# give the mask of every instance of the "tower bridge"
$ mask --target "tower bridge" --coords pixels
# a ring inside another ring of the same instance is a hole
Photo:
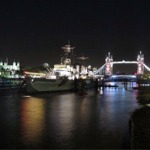
[[[137,56],[137,60],[133,61],[124,61],[126,60],[118,61],[113,61],[113,58],[111,54],[110,55],[110,51],[108,54],[105,59],[105,64],[100,67],[100,68],[93,73],[96,75],[105,75],[112,76],[113,74],[113,65],[118,64],[136,64],[137,66],[137,75],[143,75],[144,73],[144,69],[148,70],[149,72],[150,70],[150,69],[144,62],[144,54],[142,54],[141,50],[140,52]]]

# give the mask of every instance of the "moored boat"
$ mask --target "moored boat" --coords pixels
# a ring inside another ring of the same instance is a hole
[[[43,92],[51,92],[62,91],[73,90],[74,87],[73,80],[70,80],[66,78],[54,79],[38,78],[30,78],[26,79],[26,90],[28,93]]]
[[[79,65],[77,65],[75,66],[72,61],[73,57],[73,49],[75,48],[70,46],[72,45],[68,44],[61,48],[64,50],[64,56],[62,57],[61,58],[60,64],[55,64],[53,69],[48,68],[48,64],[43,65],[46,66],[48,71],[49,72],[45,73],[29,72],[25,71],[26,79],[25,77],[26,85],[26,92],[30,93],[41,92],[53,92],[60,91],[73,90],[74,88],[74,79],[79,78],[80,75],[81,77],[81,66]],[[84,71],[84,77],[87,76],[87,71],[82,65],[82,76]]]

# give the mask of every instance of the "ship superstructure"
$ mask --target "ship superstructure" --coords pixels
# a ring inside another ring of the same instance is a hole
[[[67,45],[66,45],[62,47],[61,47],[64,51],[64,55],[61,59],[61,64],[70,65],[74,64],[73,63],[72,60],[73,62],[73,57],[72,59],[73,55],[73,49],[75,49],[75,47],[71,47],[71,45],[69,44]]]
[[[83,68],[83,66],[79,65],[75,65],[73,61],[74,57],[73,55],[73,51],[75,47],[73,47],[69,44],[62,47],[61,47],[64,51],[64,55],[61,57],[60,62],[59,64],[55,64],[53,68],[48,70],[50,71],[45,74],[38,74],[38,78],[31,77],[27,78],[26,79],[26,91],[29,92],[42,92],[47,91],[51,92],[54,91],[58,91],[73,90],[74,88],[74,81],[75,77],[77,79],[84,76],[85,77],[83,78],[88,77],[87,67]],[[28,71],[28,75],[30,74]]]
[[[73,49],[76,47],[72,47],[69,43],[68,45],[66,45],[63,47],[62,48],[64,51],[64,55],[61,57],[60,64],[55,64],[53,69],[55,73],[55,75],[59,76],[59,77],[61,76],[65,76],[69,78],[70,79],[74,79],[74,74],[73,76],[74,72],[73,64],[72,59],[73,61]]]

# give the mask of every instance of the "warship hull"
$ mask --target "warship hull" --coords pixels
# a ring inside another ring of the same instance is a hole
[[[51,92],[66,91],[70,91],[74,89],[74,82],[73,80],[63,79],[53,79],[37,78],[31,78],[29,79],[30,78],[26,79],[26,92],[29,93],[45,92]]]

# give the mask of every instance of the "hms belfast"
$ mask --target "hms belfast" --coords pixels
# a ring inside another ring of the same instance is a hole
[[[41,73],[34,73],[25,71],[26,79],[25,77],[26,85],[26,91],[27,93],[46,92],[66,91],[73,90],[75,85],[74,83],[75,79],[81,78],[81,77],[85,79],[87,78],[88,70],[87,72],[87,67],[86,67],[79,65],[75,65],[73,61],[74,61],[73,49],[76,47],[73,47],[69,44],[68,44],[63,47],[60,47],[64,50],[64,54],[62,58],[61,56],[60,63],[61,64],[55,64],[53,69],[47,69],[50,70],[46,73],[45,74]],[[33,75],[36,75],[36,77],[34,76],[33,78]],[[89,83],[89,82],[90,81],[86,82]],[[89,76],[88,77],[89,79]]]

